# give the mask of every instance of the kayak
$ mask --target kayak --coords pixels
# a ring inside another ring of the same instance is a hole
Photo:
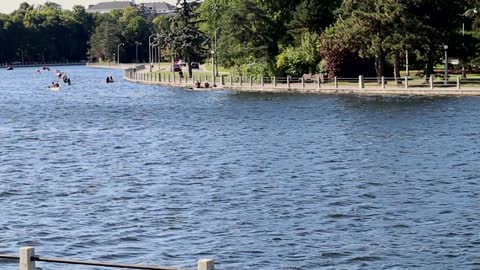
[[[59,91],[60,89],[60,87],[50,87],[50,90],[53,91]]]

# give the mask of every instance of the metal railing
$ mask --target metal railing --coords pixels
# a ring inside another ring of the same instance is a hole
[[[19,270],[35,270],[36,262],[41,262],[63,264],[75,265],[94,266],[111,268],[124,269],[153,270],[185,270],[187,269],[173,267],[151,266],[128,264],[112,263],[96,261],[87,261],[75,260],[56,258],[51,258],[45,257],[35,256],[35,251],[33,247],[21,247],[19,255],[4,254],[0,254],[0,259],[7,260],[13,260],[19,262]],[[197,262],[197,270],[214,270],[214,260],[210,259],[202,259]]]
[[[318,77],[308,78],[302,77],[298,78],[292,77],[265,77],[224,75],[216,77],[208,74],[193,74],[192,78],[185,75],[180,77],[178,73],[171,72],[167,73],[154,73],[136,72],[131,69],[125,71],[124,77],[131,81],[152,84],[168,85],[184,87],[192,87],[197,81],[201,83],[208,82],[210,86],[218,87],[222,88],[249,91],[287,91],[333,93],[362,94],[403,95],[480,95],[480,79],[463,79],[459,77],[450,78],[447,82],[442,78],[436,78],[432,76],[428,78],[400,77],[394,78],[390,77],[370,78],[364,78],[362,75],[357,78],[328,78]]]

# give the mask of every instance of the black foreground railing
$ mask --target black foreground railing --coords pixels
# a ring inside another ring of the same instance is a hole
[[[20,250],[20,256],[16,255],[6,254],[0,254],[0,260],[15,260],[19,262],[19,270],[35,270],[35,262],[42,262],[62,264],[93,266],[124,269],[152,270],[187,270],[184,268],[169,267],[155,266],[151,266],[128,264],[110,263],[106,262],[94,261],[87,261],[75,260],[56,258],[51,258],[36,256],[34,254],[34,247],[22,247]],[[214,270],[214,261],[211,259],[202,259],[197,262],[197,270]]]

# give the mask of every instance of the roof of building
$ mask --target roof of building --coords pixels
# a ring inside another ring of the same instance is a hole
[[[146,7],[151,7],[156,10],[175,10],[175,6],[164,2],[151,2],[149,3],[143,3],[139,5],[143,5],[142,4]]]
[[[130,1],[116,1],[112,2],[102,2],[95,5],[91,6],[88,7],[88,10],[107,10],[122,9],[127,8],[133,6],[133,3]]]

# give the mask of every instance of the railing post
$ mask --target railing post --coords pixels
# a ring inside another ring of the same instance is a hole
[[[336,89],[338,89],[338,80],[336,76],[334,78],[334,84]]]
[[[261,81],[261,87],[264,88],[264,78],[262,75],[260,79]]]
[[[290,76],[287,76],[287,87],[289,90],[290,86]]]
[[[168,77],[168,81],[170,84],[171,80],[171,74],[169,72]]]
[[[216,85],[216,76],[212,75],[212,86],[215,85]]]
[[[360,75],[359,78],[359,83],[358,81],[359,85],[359,89],[363,89],[364,87],[364,82],[363,75]]]
[[[239,76],[240,82],[240,86],[244,85],[243,84],[243,80],[242,76]]]
[[[384,89],[385,89],[385,78],[383,75],[381,78],[381,88]]]
[[[303,90],[305,87],[305,80],[303,76],[302,75],[301,81]]]
[[[253,78],[251,75],[249,79],[250,81],[250,87],[253,87]]]
[[[405,89],[408,90],[409,86],[408,77],[407,75],[405,78]]]
[[[224,86],[225,84],[225,79],[224,75],[221,75],[221,85]]]
[[[274,88],[278,87],[277,86],[277,84],[276,77],[273,77],[273,80]]]
[[[233,75],[230,75],[230,85],[233,86]]]
[[[19,266],[19,270],[35,270],[35,261],[32,261],[31,259],[34,255],[34,248],[32,247],[22,247],[21,249],[20,247]]]
[[[321,77],[318,77],[317,88],[319,91],[321,87],[321,82],[322,82],[320,78]]]
[[[430,85],[430,89],[433,89],[434,87],[433,75],[430,75],[430,82],[429,80]]]
[[[195,78],[194,80],[195,77],[193,73],[192,76],[192,84],[195,84]]]
[[[460,88],[460,76],[457,76],[457,90],[460,90],[461,86]]]
[[[198,261],[197,266],[197,270],[214,270],[214,260],[210,259],[202,259]]]

